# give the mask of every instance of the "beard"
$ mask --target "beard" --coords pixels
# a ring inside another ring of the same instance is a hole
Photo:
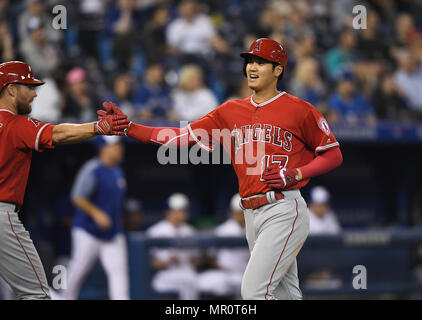
[[[30,103],[26,103],[18,102],[17,105],[17,110],[19,115],[28,115],[32,110],[31,104]]]

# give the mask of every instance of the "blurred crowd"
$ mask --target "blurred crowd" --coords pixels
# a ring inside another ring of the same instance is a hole
[[[76,1],[40,0],[0,0],[0,61],[23,60],[31,65],[35,74],[47,83],[38,88],[38,95],[33,104],[33,116],[51,122],[67,121],[82,122],[95,119],[96,111],[104,100],[115,101],[133,120],[195,120],[228,99],[248,97],[251,93],[241,72],[243,60],[238,55],[258,37],[270,37],[282,43],[289,54],[285,77],[280,84],[281,89],[308,101],[320,109],[331,123],[341,122],[373,124],[380,120],[411,122],[422,120],[422,29],[422,0],[369,0],[356,2],[352,0],[267,0],[259,1],[237,0],[83,0]],[[353,7],[359,4],[366,7],[366,29],[353,29]],[[53,12],[53,8],[59,4],[64,6],[66,19]]]

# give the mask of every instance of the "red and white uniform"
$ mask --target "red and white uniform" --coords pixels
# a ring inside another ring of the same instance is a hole
[[[52,137],[53,125],[22,115],[17,115],[9,110],[0,108],[0,202],[7,202],[16,204],[21,207],[23,201],[29,173],[33,150],[41,152],[45,149],[54,148]]]
[[[260,178],[263,168],[272,164],[279,164],[287,168],[297,168],[308,164],[318,152],[322,152],[340,146],[330,129],[327,122],[319,111],[309,103],[302,100],[285,92],[280,92],[277,96],[260,104],[255,103],[252,96],[241,100],[231,100],[223,104],[208,114],[188,125],[189,134],[201,147],[211,151],[215,148],[217,139],[231,155],[232,163],[237,174],[239,182],[239,192],[242,198],[258,194],[263,194],[272,189]],[[289,189],[297,189],[306,185],[310,179],[303,179]],[[218,137],[214,129],[225,130],[225,134]],[[253,155],[255,162],[251,163],[251,155]]]

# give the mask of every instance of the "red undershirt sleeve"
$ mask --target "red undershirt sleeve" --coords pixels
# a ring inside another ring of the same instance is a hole
[[[128,136],[133,138],[144,143],[152,144],[161,145],[165,144],[170,147],[177,147],[190,146],[195,144],[195,140],[190,136],[187,128],[165,127],[151,127],[140,125],[132,122],[128,131]]]
[[[343,162],[343,157],[339,147],[335,147],[328,150],[317,155],[312,161],[305,165],[299,168],[302,174],[302,179],[307,179],[319,175],[323,174],[339,166]]]

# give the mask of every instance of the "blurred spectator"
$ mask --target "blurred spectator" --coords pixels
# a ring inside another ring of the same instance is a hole
[[[166,39],[166,31],[167,25],[169,21],[169,14],[168,9],[164,6],[158,6],[153,12],[151,20],[148,21],[143,29],[141,36],[141,43],[145,58],[148,65],[161,62],[164,56],[167,52]]]
[[[325,55],[325,67],[330,78],[332,79],[336,79],[342,74],[346,71],[351,71],[354,61],[355,63],[356,57],[355,49],[356,43],[356,37],[353,31],[349,29],[345,29],[340,35],[338,45],[328,50]]]
[[[76,2],[76,4],[70,4],[68,6],[75,5],[76,16],[73,23],[70,27],[75,28],[75,32],[77,37],[77,43],[82,50],[83,56],[93,57],[97,60],[99,60],[104,64],[111,58],[111,50],[104,31],[106,27],[105,17],[105,13],[110,0],[85,0]]]
[[[101,102],[95,94],[93,90],[90,90],[86,77],[86,73],[85,70],[79,67],[75,67],[68,72],[65,80],[67,85],[67,89],[65,97],[65,102],[62,111],[62,116],[68,121],[75,121],[84,122],[91,121],[97,118],[96,114],[96,110],[100,108]]]
[[[179,53],[183,55],[202,57],[207,56],[214,50],[221,52],[228,52],[229,48],[227,43],[217,33],[209,16],[199,12],[199,3],[195,0],[182,0],[178,6],[179,17],[172,21],[168,26],[166,36],[168,45],[169,45],[173,53]],[[189,56],[187,62],[189,62]]]
[[[157,270],[152,280],[152,288],[158,292],[177,292],[180,300],[194,300],[199,298],[197,283],[197,272],[195,267],[199,263],[198,254],[195,249],[180,249],[173,247],[171,248],[156,248],[151,250],[153,268]],[[188,217],[189,200],[186,195],[179,193],[175,193],[170,196],[167,201],[168,209],[165,214],[165,218],[152,226],[147,231],[147,236],[153,238],[172,238],[175,240],[185,237],[191,237],[195,235],[196,231],[187,223]]]
[[[173,90],[173,104],[174,102],[173,111],[173,118],[181,120],[193,121],[203,116],[218,106],[218,102],[211,90],[204,86],[203,73],[200,67],[195,65],[187,65],[180,70],[179,88]]]
[[[60,121],[61,115],[61,108],[62,98],[61,93],[57,86],[55,81],[51,77],[42,79],[45,83],[44,85],[36,87],[37,97],[31,104],[32,108],[31,116],[35,118],[43,121],[55,123]]]
[[[367,99],[363,96],[356,92],[354,77],[351,73],[345,72],[337,82],[337,90],[329,96],[327,104],[330,111],[336,113],[337,119],[340,120],[345,121],[351,124],[355,124],[358,122],[366,121],[368,123],[373,123],[375,119],[372,107]]]
[[[117,63],[117,68],[125,68],[127,69],[131,67],[133,63],[133,58],[136,53],[135,50],[137,47],[138,40],[137,35],[137,29],[140,28],[140,24],[142,20],[137,9],[137,0],[118,0],[116,4],[112,6],[107,15],[107,24],[111,30],[112,34],[112,54],[114,62]]]
[[[377,87],[373,94],[373,102],[377,118],[381,120],[389,120],[394,121],[398,120],[403,121],[407,121],[411,120],[411,115],[402,92],[394,81],[393,77],[389,72],[380,78],[380,82]]]
[[[294,48],[294,50],[297,60],[299,61],[306,58],[314,56],[314,55],[316,51],[316,45],[314,36],[310,34],[304,34],[297,43]]]
[[[317,235],[328,234],[335,235],[341,233],[341,227],[335,214],[330,207],[330,194],[327,189],[321,186],[317,186],[312,188],[310,192],[309,210],[310,214],[310,235]]]
[[[399,57],[399,68],[394,74],[394,80],[396,84],[400,89],[403,93],[408,103],[409,108],[413,110],[418,114],[422,112],[422,65],[415,55],[410,52],[403,52]]]
[[[245,78],[241,78],[238,82],[237,88],[236,89],[234,93],[226,100],[231,100],[244,99],[249,97],[252,95],[253,91],[249,88],[247,79]]]
[[[22,42],[28,41],[27,40],[30,35],[30,30],[28,30],[28,23],[31,19],[36,18],[40,20],[42,25],[44,25],[45,29],[45,36],[47,41],[50,42],[56,43],[61,40],[62,34],[62,30],[54,30],[52,22],[52,17],[47,13],[46,6],[46,1],[42,0],[24,0],[25,6],[25,10],[19,15],[18,20],[18,28],[19,40]]]
[[[421,38],[421,34],[415,26],[414,24],[414,20],[411,14],[407,13],[401,13],[397,18],[395,27],[396,27],[395,31],[396,31],[395,37],[396,41],[396,45],[400,47],[405,47],[411,45],[413,41],[415,41],[417,37]]]
[[[0,18],[0,58],[2,62],[14,60],[15,54],[13,44],[12,34],[10,32],[9,25],[6,19],[1,17]]]
[[[139,118],[147,120],[155,118],[166,118],[168,111],[173,106],[170,97],[170,92],[164,81],[164,68],[159,64],[153,64],[148,66],[143,81],[134,92],[133,104],[134,104],[136,112]]]
[[[318,64],[316,60],[310,57],[308,58],[300,59],[297,64],[295,69],[293,78],[290,82],[290,89],[292,94],[301,98],[316,106],[320,103],[325,93],[326,89],[323,82],[320,77],[319,73]]]
[[[40,18],[36,16],[34,16],[27,21],[28,38],[20,42],[20,51],[25,61],[32,66],[33,72],[41,77],[47,77],[52,76],[59,62],[60,54],[58,47],[53,43],[48,40],[45,33],[46,29],[44,24]]]
[[[248,248],[219,248],[216,254],[215,261],[215,269],[207,270],[199,274],[198,280],[198,284],[201,292],[211,293],[217,296],[226,296],[231,295],[238,299],[240,298],[241,281],[248,262],[250,255]],[[243,212],[239,204],[240,200],[239,194],[235,194],[231,199],[230,210],[230,215],[229,219],[217,227],[214,231],[215,236],[220,237],[245,237],[245,225]]]
[[[379,21],[379,17],[378,13],[370,9],[367,14],[367,27],[363,29],[358,33],[357,44],[357,51],[361,59],[368,61],[374,61],[382,62],[390,59],[389,53],[388,42],[391,39],[385,39],[384,35],[381,30],[382,30]]]
[[[133,84],[132,86],[133,81],[132,77],[127,73],[124,72],[117,75],[113,81],[112,90],[108,95],[107,100],[116,103],[123,112],[130,118],[135,117],[135,109],[132,102],[133,98]]]

